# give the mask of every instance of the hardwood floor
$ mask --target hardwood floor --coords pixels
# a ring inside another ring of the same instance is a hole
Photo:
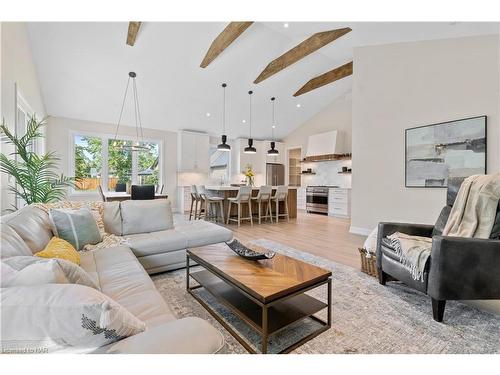
[[[282,221],[278,223],[271,224],[267,222],[260,225],[255,222],[253,226],[246,222],[238,228],[236,224],[225,225],[233,231],[236,238],[243,242],[262,238],[282,243],[299,250],[306,251],[312,254],[329,259],[333,261],[357,268],[361,267],[360,266],[359,254],[357,249],[363,245],[365,237],[349,233],[350,220],[314,214],[308,214],[304,211],[298,211],[298,215],[296,219],[290,219],[290,222]]]

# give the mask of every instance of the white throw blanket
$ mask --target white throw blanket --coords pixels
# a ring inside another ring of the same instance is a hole
[[[443,236],[469,237],[489,239],[493,227],[500,198],[500,174],[492,175],[474,175],[465,179],[460,188],[443,231]],[[431,253],[432,239],[427,237],[412,236],[397,232],[387,237],[400,258],[401,263],[410,270],[413,279],[423,281],[423,273],[427,260]]]

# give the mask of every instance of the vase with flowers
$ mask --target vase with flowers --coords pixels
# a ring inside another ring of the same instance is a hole
[[[255,175],[250,164],[247,164],[245,173],[246,181],[247,186],[254,186],[254,179]]]

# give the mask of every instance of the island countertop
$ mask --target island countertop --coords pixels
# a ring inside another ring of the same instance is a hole
[[[224,185],[222,186],[218,185],[214,185],[212,186],[208,186],[204,187],[208,190],[221,191],[235,191],[239,190],[239,187],[235,186],[230,186]],[[298,187],[292,186],[288,186],[289,191],[290,190],[296,190],[297,188]],[[260,187],[259,186],[255,186],[251,188],[254,191],[258,191]],[[272,189],[276,189],[278,187],[276,186],[272,186]]]

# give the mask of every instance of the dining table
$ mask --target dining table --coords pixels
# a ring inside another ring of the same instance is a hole
[[[103,192],[104,199],[106,202],[131,200],[131,194],[126,192],[116,192],[112,191],[110,192]],[[155,199],[167,199],[168,195],[167,194],[163,194],[155,193]]]

